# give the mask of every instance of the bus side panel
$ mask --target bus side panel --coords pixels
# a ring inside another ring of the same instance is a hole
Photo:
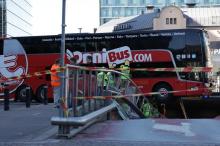
[[[42,54],[38,55],[34,54],[35,55],[28,55],[28,60],[29,64],[28,65],[28,75],[31,75],[31,77],[26,78],[24,84],[29,85],[33,91],[33,92],[36,96],[38,88],[44,85],[47,85],[48,87],[48,98],[50,99],[54,98],[52,96],[52,88],[50,84],[50,74],[45,74],[45,72],[43,71],[50,70],[50,68],[57,58],[59,58],[59,54]],[[41,75],[36,75],[36,73],[38,73]]]
[[[134,79],[134,81],[137,85],[142,91],[144,93],[148,95],[152,95],[153,89],[156,85],[158,85],[162,83],[166,83],[171,86],[173,93],[174,96],[185,96],[187,92],[186,89],[186,82],[181,81],[176,78],[147,78],[143,79],[144,78],[140,79]]]

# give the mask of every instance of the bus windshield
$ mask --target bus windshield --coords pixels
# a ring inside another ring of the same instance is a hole
[[[192,31],[188,31],[186,34],[186,40],[185,44],[186,44],[182,54],[179,54],[178,58],[177,56],[177,66],[182,67],[180,66],[189,67],[211,67],[210,51],[208,45],[207,39],[202,30],[203,33],[194,32]],[[207,82],[208,80],[208,73],[200,72],[191,72],[187,73],[181,72],[183,73],[179,73],[182,80],[183,79],[195,81]]]

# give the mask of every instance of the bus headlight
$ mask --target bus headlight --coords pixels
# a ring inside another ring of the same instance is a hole
[[[209,83],[205,83],[205,87],[211,87],[211,84]]]
[[[190,90],[192,91],[196,91],[200,88],[196,87],[191,87]]]

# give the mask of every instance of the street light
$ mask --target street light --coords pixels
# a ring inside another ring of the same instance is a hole
[[[61,57],[61,67],[64,67],[65,66],[64,62],[65,64],[65,28],[66,26],[65,21],[66,5],[66,0],[63,0],[62,7],[62,29],[61,44],[61,51],[60,49],[61,54],[60,59]],[[64,77],[65,73],[63,71],[59,74],[61,74],[61,89],[60,98],[64,98],[65,94],[64,91],[65,93],[65,79]],[[64,114],[61,108],[60,109],[60,113],[59,111],[60,116],[63,116]],[[62,107],[61,104],[63,103],[60,103],[60,107]]]
[[[82,31],[82,28],[77,28],[79,29],[79,33],[83,32]]]

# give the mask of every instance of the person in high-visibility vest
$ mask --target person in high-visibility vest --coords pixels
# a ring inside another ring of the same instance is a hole
[[[122,87],[124,87],[125,89],[127,82],[128,84],[128,80],[130,77],[130,72],[129,61],[127,61],[126,60],[125,65],[121,65],[120,67],[122,75],[121,76],[121,83]]]
[[[107,73],[105,78],[107,82],[107,88],[111,90],[114,89],[115,85],[115,80],[113,76],[111,71],[107,72]],[[113,69],[115,67],[113,66],[109,66],[109,69]]]
[[[107,72],[106,77],[108,88],[111,89],[115,86],[115,82],[113,76],[111,72]]]
[[[52,66],[51,69],[51,85],[53,88],[53,95],[55,107],[59,108],[59,104],[61,89],[61,81],[59,76],[59,72],[58,74],[57,69],[61,68],[60,67],[60,61],[58,58]]]
[[[152,108],[150,103],[145,101],[142,106],[141,109],[141,110],[146,118],[152,117],[151,116]]]
[[[102,91],[106,89],[107,82],[106,77],[106,75],[104,71],[100,71],[97,75],[97,81],[98,93],[97,93],[99,97],[102,93]]]

